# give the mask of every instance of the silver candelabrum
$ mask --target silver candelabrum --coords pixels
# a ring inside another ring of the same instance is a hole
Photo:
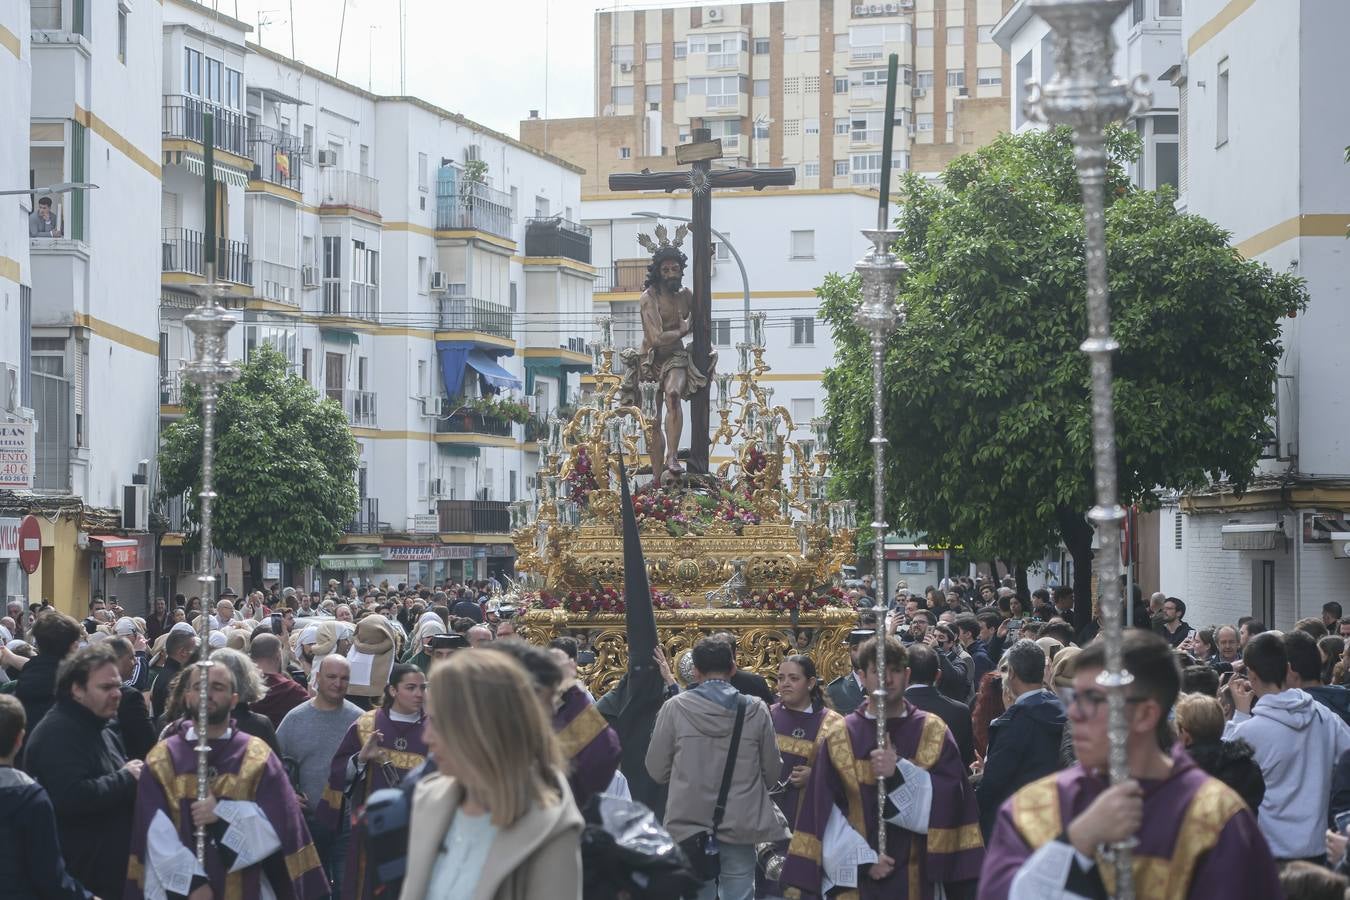
[[[1132,679],[1123,666],[1119,539],[1125,511],[1118,501],[1111,356],[1118,346],[1111,336],[1104,220],[1104,191],[1108,161],[1104,131],[1109,124],[1146,110],[1150,100],[1142,78],[1129,85],[1113,75],[1114,26],[1130,0],[1029,0],[1028,7],[1051,27],[1057,73],[1044,85],[1028,84],[1027,113],[1037,121],[1072,127],[1076,163],[1084,207],[1088,335],[1080,348],[1090,359],[1094,477],[1097,503],[1087,514],[1098,533],[1100,552],[1095,559],[1106,664],[1099,681],[1108,694],[1109,774],[1113,784],[1129,778],[1127,755],[1126,687]],[[1134,896],[1130,841],[1107,849],[1116,870],[1115,897],[1128,900]]]
[[[869,333],[872,366],[873,458],[873,514],[871,526],[874,534],[873,561],[875,597],[873,611],[877,620],[876,660],[877,686],[871,695],[872,709],[876,716],[878,749],[884,749],[887,743],[886,702],[886,639],[887,595],[884,554],[884,540],[888,525],[885,519],[884,466],[885,455],[883,378],[886,340],[903,318],[903,309],[897,305],[896,296],[908,266],[890,251],[899,234],[898,230],[880,228],[862,232],[874,244],[870,254],[854,266],[861,277],[862,302],[854,314],[854,322]],[[878,780],[878,853],[883,856],[886,851],[885,806],[886,794]]]
[[[205,800],[209,793],[209,744],[207,740],[210,660],[209,655],[209,612],[215,601],[214,551],[212,529],[212,505],[216,496],[213,486],[215,420],[219,386],[237,379],[241,371],[227,361],[227,334],[235,323],[216,300],[228,294],[229,287],[215,282],[215,263],[207,262],[207,283],[196,290],[203,302],[183,320],[193,337],[194,360],[184,366],[186,378],[201,388],[202,445],[199,521],[201,606],[198,623],[201,657],[197,665],[200,677],[197,717],[197,761],[198,800]],[[196,829],[196,852],[199,863],[205,864],[205,828]]]

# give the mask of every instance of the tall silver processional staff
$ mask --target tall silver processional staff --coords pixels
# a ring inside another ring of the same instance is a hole
[[[884,541],[888,526],[885,520],[884,453],[887,442],[883,428],[883,375],[886,340],[903,317],[903,310],[896,305],[897,288],[908,267],[890,251],[900,232],[889,228],[889,196],[898,55],[889,56],[877,229],[862,232],[874,244],[870,254],[854,266],[862,280],[862,301],[855,313],[855,323],[869,333],[872,360],[873,462],[873,559],[875,591],[874,611],[878,624],[876,647],[877,688],[871,694],[871,707],[876,716],[878,749],[884,749],[888,741],[886,709],[886,664],[885,645],[888,596],[885,576]],[[878,818],[877,849],[879,856],[886,853],[885,805],[886,793],[878,786]]]
[[[186,378],[201,388],[202,444],[200,505],[200,575],[202,604],[198,627],[201,658],[196,665],[200,678],[196,728],[197,734],[197,800],[206,800],[209,794],[208,685],[211,664],[207,658],[209,645],[209,611],[215,602],[214,551],[212,533],[212,505],[216,495],[213,490],[214,432],[218,385],[238,379],[239,369],[228,363],[226,336],[235,323],[217,302],[218,297],[228,294],[229,288],[216,282],[217,240],[214,165],[214,115],[203,113],[202,132],[204,152],[205,210],[205,232],[203,252],[206,284],[196,289],[203,302],[183,320],[193,336],[194,360],[184,366]],[[196,855],[199,863],[205,865],[205,827],[196,828]]]
[[[1104,192],[1107,162],[1104,133],[1106,125],[1147,109],[1150,99],[1140,84],[1131,85],[1113,76],[1115,42],[1111,30],[1130,0],[1029,0],[1028,7],[1051,27],[1057,73],[1044,85],[1029,85],[1028,112],[1043,122],[1071,125],[1084,211],[1088,322],[1088,337],[1080,347],[1090,358],[1094,474],[1097,502],[1087,515],[1097,530],[1101,551],[1095,559],[1106,664],[1099,681],[1108,694],[1109,774],[1113,785],[1129,778],[1126,751],[1126,687],[1132,678],[1123,668],[1119,544],[1121,523],[1126,514],[1118,501],[1111,354],[1119,347],[1111,336],[1104,224]],[[1134,896],[1130,841],[1107,849],[1115,864],[1117,900],[1131,900]]]

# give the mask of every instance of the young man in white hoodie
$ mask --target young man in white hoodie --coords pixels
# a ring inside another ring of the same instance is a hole
[[[1333,766],[1342,753],[1350,749],[1350,726],[1303,690],[1285,687],[1290,667],[1282,635],[1271,632],[1255,635],[1244,648],[1243,658],[1249,678],[1231,681],[1235,712],[1223,735],[1226,740],[1243,738],[1253,747],[1267,787],[1257,820],[1277,861],[1308,860],[1321,863],[1325,850],[1324,838]]]

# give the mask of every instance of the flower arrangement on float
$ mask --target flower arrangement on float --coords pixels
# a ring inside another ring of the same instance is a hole
[[[842,588],[832,587],[822,591],[802,590],[754,591],[740,600],[740,607],[748,610],[790,612],[811,612],[830,607],[839,607],[850,608],[856,606],[848,597]]]
[[[760,523],[760,517],[750,504],[749,491],[723,488],[716,492],[694,493],[665,488],[650,483],[633,494],[633,505],[635,516],[639,525],[649,520],[663,522],[671,535],[677,537],[686,534],[703,534],[714,521],[730,523],[734,532],[739,534],[744,525],[756,525]],[[693,499],[692,507],[682,502],[687,496]]]
[[[528,594],[524,597],[526,609],[562,609],[571,614],[589,615],[594,614],[623,614],[627,609],[622,591],[609,587],[602,587],[598,590],[571,591],[564,594],[555,594],[546,590]],[[689,604],[673,594],[652,590],[652,608],[659,610],[688,608]]]

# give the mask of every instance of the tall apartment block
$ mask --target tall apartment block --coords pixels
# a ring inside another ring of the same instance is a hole
[[[758,2],[668,6],[596,12],[595,118],[545,120],[534,117],[521,122],[521,140],[581,164],[586,169],[585,192],[603,192],[608,174],[669,166],[675,145],[689,141],[690,129],[699,122],[722,141],[726,165],[797,167],[798,189],[878,186],[880,177],[887,57],[898,53],[900,69],[893,152],[897,171],[937,172],[953,157],[987,142],[1007,127],[1011,74],[1007,56],[992,40],[991,31],[1013,0],[773,0]]]

